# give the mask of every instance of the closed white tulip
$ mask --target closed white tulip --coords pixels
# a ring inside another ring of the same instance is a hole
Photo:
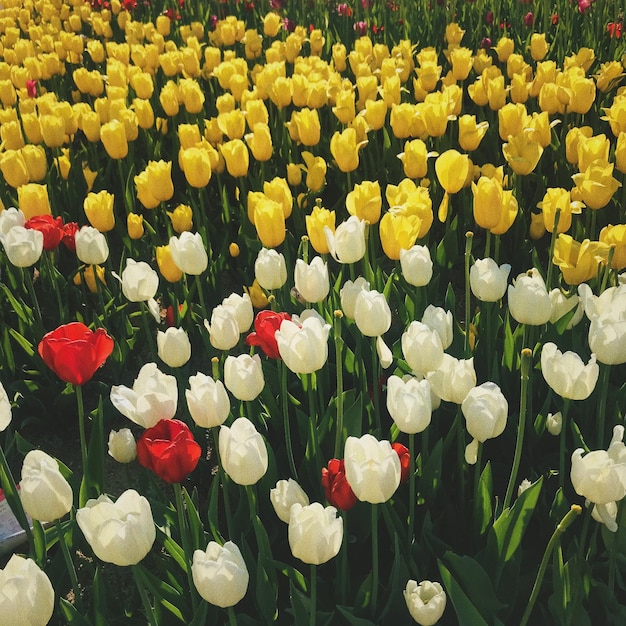
[[[421,626],[434,626],[442,616],[445,610],[446,604],[446,595],[440,583],[426,580],[418,583],[410,578],[403,593],[411,617]]]
[[[233,293],[226,298],[224,298],[221,304],[232,312],[237,323],[240,334],[247,332],[253,324],[254,318],[254,311],[250,297],[246,292],[242,295]]]
[[[336,261],[346,264],[350,263],[354,263],[362,259],[365,254],[366,249],[365,232],[365,221],[353,215],[348,220],[337,226],[334,232],[327,226],[323,228],[326,240],[330,253]]]
[[[355,494],[359,500],[369,502],[373,504],[385,502],[391,498],[400,484],[401,472],[400,461],[398,455],[393,449],[389,441],[385,440],[379,441],[371,434],[365,434],[360,438],[348,437],[345,446],[344,457],[346,477]]]
[[[118,462],[125,464],[129,463],[135,460],[137,456],[136,446],[136,442],[131,430],[128,428],[123,428],[118,431],[111,430],[109,435],[108,444],[108,454]]]
[[[178,392],[176,378],[161,372],[155,363],[148,363],[143,366],[134,382],[132,389],[122,385],[111,387],[110,398],[113,406],[128,419],[145,428],[149,428],[156,425],[161,419],[172,419],[176,413],[178,398]]]
[[[184,231],[179,237],[173,236],[169,239],[169,244],[173,262],[182,272],[192,275],[199,275],[207,269],[208,265],[208,255],[204,243],[200,234]]]
[[[240,332],[234,310],[228,307],[221,305],[217,305],[212,311],[210,323],[205,320],[204,324],[206,329],[209,334],[211,345],[219,350],[229,350],[236,346],[240,338]]]
[[[130,489],[121,494],[115,502],[106,495],[102,495],[97,499],[90,499],[85,506],[76,512],[76,520],[87,541],[100,560],[120,566],[136,565],[149,553],[156,538],[156,530],[149,501],[134,490]]]
[[[2,239],[3,246],[8,258],[13,266],[25,268],[34,265],[40,258],[43,251],[44,238],[43,233],[34,229],[28,229],[21,226],[13,226]]]
[[[562,353],[555,344],[550,342],[543,346],[541,354],[541,366],[543,377],[551,388],[561,397],[573,400],[584,400],[592,393],[598,380],[599,368],[596,362],[596,356],[592,354],[586,366],[577,353],[570,351]]]
[[[325,299],[328,294],[330,288],[328,267],[321,257],[317,256],[309,263],[307,263],[301,259],[298,259],[295,266],[294,277],[295,288],[306,302],[313,303],[320,302]]]
[[[413,434],[421,432],[427,428],[431,420],[432,408],[430,383],[425,379],[420,381],[416,378],[412,377],[401,378],[394,375],[387,380],[387,408],[392,418],[400,431],[409,434]]]
[[[252,485],[259,481],[267,471],[268,465],[268,455],[266,445],[261,435],[256,429],[251,421],[241,416],[229,427],[221,425],[219,435],[219,453],[224,470],[235,483],[242,485]]]
[[[24,510],[31,517],[42,522],[49,522],[61,518],[69,512],[72,506],[73,494],[71,486],[61,473],[57,461],[42,450],[31,450],[24,458],[21,475],[20,496]]]
[[[308,374],[323,368],[328,358],[328,337],[331,325],[325,323],[319,317],[311,316],[298,322],[291,320],[283,320],[279,329],[275,334],[280,355],[288,368],[296,374]]]
[[[185,391],[188,408],[192,418],[197,425],[204,428],[211,428],[222,425],[226,420],[230,412],[230,399],[222,382],[199,372],[195,375],[189,377],[190,388]]]
[[[291,478],[287,480],[279,480],[274,488],[270,489],[270,500],[278,517],[285,523],[289,523],[291,507],[297,503],[306,507],[309,503],[309,498],[297,481]]]
[[[549,295],[552,305],[552,312],[549,322],[555,324],[566,315],[575,309],[574,313],[567,325],[565,330],[569,330],[581,321],[584,314],[581,298],[575,294],[571,296],[565,296],[558,287],[550,291]]]
[[[508,278],[511,268],[510,264],[504,264],[499,266],[493,259],[489,258],[477,259],[470,269],[470,287],[473,294],[478,300],[488,302],[495,302],[500,300],[506,292],[507,288]]]
[[[325,507],[318,502],[304,506],[298,502],[291,507],[288,534],[289,544],[293,555],[297,558],[306,563],[317,565],[325,563],[336,556],[340,550],[343,538],[343,519],[337,516],[337,509],[331,506]]]
[[[182,328],[171,327],[164,331],[158,331],[157,336],[157,349],[159,358],[170,367],[175,368],[180,367],[189,361],[191,354],[191,344],[187,332]]]
[[[461,404],[469,392],[476,384],[476,373],[473,364],[473,358],[461,360],[444,353],[441,365],[435,370],[427,373],[426,377],[430,383],[435,393],[441,400]]]
[[[432,277],[433,271],[433,264],[428,247],[417,244],[408,249],[400,248],[400,262],[402,274],[407,282],[412,285],[419,287],[428,285]]]
[[[32,559],[13,554],[0,574],[0,621],[4,625],[46,626],[52,617],[55,601],[55,593],[49,578]]]
[[[198,592],[203,599],[212,604],[222,608],[232,607],[244,598],[247,590],[249,581],[249,574],[245,562],[237,545],[230,541],[225,542],[223,546],[211,541],[205,551],[199,550],[194,551],[191,569],[193,582]]]
[[[391,311],[384,294],[374,290],[369,291],[363,290],[357,295],[355,303],[354,315],[354,319],[358,328],[363,335],[371,337],[377,337],[384,334],[391,327]]]
[[[440,367],[443,361],[444,351],[439,333],[433,330],[424,323],[417,321],[413,321],[402,335],[401,341],[402,351],[405,359],[411,368],[413,372],[423,375],[430,371],[434,371]]]
[[[121,277],[122,283],[122,291],[127,300],[134,302],[145,302],[154,297],[157,291],[159,283],[158,273],[148,265],[148,263],[142,261],[138,262],[129,258],[126,262],[126,267],[122,273]]]
[[[82,263],[89,265],[98,265],[104,263],[107,259],[109,255],[109,250],[106,238],[100,231],[90,226],[83,226],[75,235],[76,255]]]
[[[227,389],[238,399],[244,401],[254,400],[261,392],[265,386],[265,382],[260,358],[258,354],[251,356],[247,354],[243,354],[236,357],[229,355],[226,359],[224,367],[224,383]]]
[[[287,282],[287,272],[285,259],[282,254],[273,249],[263,248],[258,252],[254,267],[256,280],[262,288],[268,291],[281,288]]]
[[[452,344],[453,338],[453,320],[452,313],[434,305],[428,305],[425,310],[421,321],[432,330],[438,333],[440,337],[443,349],[445,350]]]
[[[537,269],[534,268],[527,273],[520,274],[508,288],[508,301],[510,314],[517,322],[530,325],[542,325],[550,320],[552,313],[552,303],[544,281]]]
[[[13,226],[19,226],[24,227],[25,221],[26,221],[23,212],[15,207],[10,207],[0,212],[0,242],[4,241],[4,238]]]
[[[363,277],[358,277],[355,281],[347,280],[344,284],[340,291],[341,306],[345,316],[350,319],[354,319],[355,313],[356,299],[361,291],[369,291],[370,285],[368,281]]]

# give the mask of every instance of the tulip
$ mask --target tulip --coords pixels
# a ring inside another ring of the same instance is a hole
[[[243,295],[233,293],[223,300],[221,305],[230,310],[233,315],[238,327],[239,334],[247,332],[253,323],[254,315],[251,299],[249,295],[244,293]]]
[[[144,428],[149,428],[155,425],[162,419],[172,419],[176,413],[178,398],[178,392],[176,378],[162,373],[157,367],[156,363],[148,363],[143,365],[133,384],[132,389],[121,385],[111,387],[110,398],[114,407],[127,418]]]
[[[103,264],[108,257],[109,253],[108,245],[105,236],[98,230],[90,226],[84,226],[75,234],[76,254],[80,261],[88,265],[96,265]]]
[[[561,432],[562,426],[562,416],[561,412],[555,413],[557,414],[548,413],[546,420],[546,429],[550,434],[554,436],[558,436]]]
[[[306,563],[317,565],[325,563],[337,555],[341,547],[343,536],[343,519],[337,516],[337,508],[330,506],[325,508],[318,502],[305,506],[295,502],[291,510],[288,533],[289,544],[293,555],[297,558]]]
[[[128,257],[126,263],[126,267],[121,275],[122,291],[125,297],[131,302],[146,302],[155,297],[158,287],[159,281],[157,272],[150,267],[146,262],[142,261],[138,262]]]
[[[55,603],[55,593],[49,578],[32,559],[13,554],[0,572],[0,613],[5,624],[25,624],[29,626],[45,626],[52,619]]]
[[[187,274],[194,275],[199,275],[203,273],[208,266],[208,257],[206,249],[200,233],[182,232],[179,237],[172,236],[169,241],[170,250],[173,262],[182,271]]]
[[[34,265],[40,258],[44,248],[44,236],[42,232],[32,229],[28,229],[22,226],[13,226],[2,238],[2,243],[8,258],[12,265],[25,268]]]
[[[475,115],[464,115],[458,118],[459,130],[459,146],[468,153],[478,148],[488,129],[489,124],[486,120],[477,124]]]
[[[541,356],[541,367],[544,378],[550,387],[561,397],[576,400],[583,400],[590,396],[594,389],[599,375],[599,367],[596,362],[596,357],[592,354],[586,366],[577,353],[569,351],[561,353],[555,344],[550,342],[543,345]]]
[[[306,216],[306,227],[309,240],[314,250],[320,254],[326,254],[330,251],[327,239],[325,233],[325,229],[328,228],[333,232],[335,229],[335,211],[331,211],[318,205],[314,206],[311,214]]]
[[[128,153],[128,143],[124,124],[118,120],[114,119],[103,124],[100,129],[100,138],[105,149],[109,157],[116,160],[126,157]]]
[[[413,372],[423,375],[427,372],[435,371],[440,367],[443,361],[444,351],[440,335],[425,324],[418,321],[413,321],[409,326],[402,336],[401,342],[403,355]]]
[[[469,392],[476,385],[476,374],[473,363],[473,358],[462,360],[457,359],[444,352],[441,364],[436,370],[427,372],[426,377],[430,383],[434,392],[441,400],[461,404]]]
[[[30,450],[24,458],[21,475],[20,490],[20,496],[24,510],[31,518],[43,522],[49,522],[61,518],[70,511],[72,507],[73,493],[70,485],[60,472],[58,462],[53,458],[41,450]]]
[[[426,580],[418,583],[414,580],[410,579],[407,583],[406,587],[403,593],[411,617],[421,626],[432,626],[437,623],[445,611],[446,601],[446,595],[440,583]]]
[[[13,226],[25,226],[26,220],[22,211],[14,207],[11,207],[0,211],[0,240],[1,242]]]
[[[203,188],[207,186],[211,178],[212,170],[209,154],[207,150],[200,147],[192,146],[182,150],[180,154],[181,168],[189,185],[195,188]]]
[[[308,264],[301,259],[297,259],[294,274],[294,278],[295,288],[305,301],[312,303],[319,302],[325,299],[328,294],[330,287],[328,271],[328,267],[321,257],[317,256]]]
[[[200,457],[201,449],[187,425],[183,422],[173,419],[161,419],[156,425],[145,430],[137,443],[137,459],[140,464],[153,472],[162,479],[169,483],[179,483],[187,477],[196,467]]]
[[[261,287],[267,290],[279,289],[284,285],[287,279],[287,270],[284,256],[273,249],[261,248],[254,263],[255,277]]]
[[[248,149],[245,144],[241,139],[234,139],[221,145],[220,149],[226,163],[226,167],[229,174],[234,177],[246,176],[248,172],[249,162],[249,154]]]
[[[44,179],[47,171],[47,162],[45,152],[42,146],[27,144],[22,150],[22,155],[28,171],[30,180],[32,182],[38,182]]]
[[[8,185],[14,188],[18,188],[28,183],[30,178],[26,162],[21,152],[16,150],[7,150],[0,155],[0,169]]]
[[[51,214],[49,198],[46,185],[31,183],[21,185],[18,189],[18,207],[23,213],[26,219],[46,214]]]
[[[600,262],[606,264],[608,257],[608,246],[600,242],[593,242],[587,239],[582,242],[577,242],[570,236],[566,234],[559,234],[554,246],[553,263],[559,267],[567,284],[576,285],[587,281],[596,276]]]
[[[232,542],[227,540],[222,547],[216,542],[210,541],[205,551],[195,549],[191,568],[192,578],[197,591],[203,599],[212,604],[223,608],[232,607],[244,598],[248,587],[249,575],[245,562],[238,547]]]
[[[470,283],[471,291],[478,300],[486,302],[496,302],[502,299],[507,289],[507,282],[511,267],[508,263],[500,266],[491,258],[486,258],[476,260],[470,269]]]
[[[401,378],[395,375],[388,378],[387,385],[387,408],[392,418],[400,431],[409,434],[415,434],[423,431],[430,425],[432,409],[430,383],[424,379],[420,381],[412,377]]]
[[[354,319],[359,329],[363,335],[371,337],[377,337],[383,335],[391,327],[391,311],[384,294],[374,290],[361,290],[355,299]]]
[[[321,483],[324,490],[326,499],[330,504],[338,509],[345,511],[349,510],[355,505],[358,500],[346,478],[345,471],[345,460],[330,459],[326,468],[322,468],[321,475]]]
[[[325,364],[328,358],[328,336],[330,329],[330,325],[323,322],[319,317],[312,315],[300,320],[300,324],[288,319],[282,321],[279,330],[274,333],[280,355],[288,369],[297,374],[309,374],[321,369]]]
[[[315,109],[304,108],[299,111],[293,111],[290,124],[295,125],[299,142],[308,147],[319,145],[321,129],[318,111]]]
[[[244,138],[250,149],[255,159],[262,162],[271,160],[273,152],[273,148],[270,130],[268,125],[264,123],[256,123],[253,127],[253,132],[245,135]]]
[[[191,354],[191,344],[186,331],[181,328],[170,327],[164,332],[158,330],[157,337],[157,348],[159,358],[171,368],[175,368],[180,367],[189,361]]]
[[[134,240],[138,240],[143,236],[144,232],[143,220],[143,216],[135,213],[129,213],[127,216],[127,230],[130,238]]]
[[[397,156],[402,162],[405,176],[412,179],[423,178],[427,176],[428,170],[427,158],[434,153],[428,153],[426,144],[420,139],[416,139],[405,142],[404,147],[404,151]]]
[[[265,248],[275,248],[284,242],[286,234],[285,221],[285,217],[282,206],[277,202],[266,197],[262,197],[254,204],[254,222],[258,236]]]
[[[254,323],[254,332],[250,333],[246,338],[246,344],[250,346],[257,346],[261,348],[265,355],[271,358],[276,359],[280,358],[280,353],[276,337],[276,333],[279,329],[282,321],[292,319],[288,313],[265,310],[258,313],[255,318]]]
[[[464,185],[468,177],[470,169],[470,161],[468,156],[462,154],[455,150],[447,150],[436,159],[435,164],[435,169],[439,182],[445,193],[439,211],[439,220],[443,222],[446,220],[448,205],[448,196],[458,192]]]
[[[4,387],[0,381],[0,432],[4,432],[11,422],[12,418],[12,411],[10,402],[6,391]]]
[[[50,114],[45,114],[40,116],[41,132],[43,140],[47,147],[54,148],[59,148],[66,142],[65,122],[61,116],[57,116]],[[112,156],[111,158],[116,158]]]
[[[205,320],[205,327],[210,337],[211,345],[219,350],[229,350],[235,346],[238,342],[240,337],[239,329],[236,318],[230,308],[219,305],[212,310],[210,323]]]
[[[339,225],[334,231],[327,227],[325,227],[324,231],[329,251],[335,260],[341,263],[354,263],[360,260],[365,254],[366,249],[365,234],[365,221],[353,215],[345,222]]]
[[[171,212],[167,212],[167,214],[170,219],[173,228],[176,233],[181,234],[182,232],[191,231],[193,224],[193,212],[190,206],[182,204],[180,204]]]
[[[568,297],[563,294],[559,288],[551,289],[549,294],[552,305],[552,314],[550,319],[550,323],[555,324],[566,315],[573,312],[565,330],[569,330],[581,321],[584,313],[580,297],[575,294]]]
[[[350,215],[366,221],[371,225],[377,223],[380,219],[382,203],[380,184],[378,181],[363,181],[362,183],[356,184],[352,190],[347,193],[346,200],[346,207]]]
[[[137,456],[136,443],[132,431],[128,428],[123,428],[118,431],[111,430],[109,434],[108,443],[108,453],[113,459],[119,463],[127,464],[135,460]]]
[[[559,217],[557,233],[563,233],[568,231],[572,223],[572,213],[580,214],[583,204],[577,201],[572,201],[570,192],[561,188],[548,188],[541,202],[536,205],[541,209],[545,228],[549,232],[553,232],[555,227],[556,213],[559,210]]]
[[[189,377],[190,389],[185,391],[188,408],[192,418],[197,425],[204,428],[211,428],[222,425],[226,420],[230,412],[230,401],[223,383],[199,372],[194,376]]]
[[[64,237],[64,226],[61,217],[54,218],[50,215],[46,214],[33,217],[22,223],[26,229],[32,229],[41,232],[44,238],[43,243],[43,250],[50,251],[56,249]]]
[[[240,417],[234,421],[230,427],[221,425],[219,435],[219,453],[223,469],[234,482],[240,485],[252,485],[258,482],[266,473],[268,466],[268,455],[266,445],[261,435],[256,429],[250,420],[244,417]]]
[[[502,149],[505,159],[515,173],[519,175],[528,175],[535,169],[543,152],[543,148],[536,142],[531,139],[528,132],[523,132],[517,135],[508,136],[508,142],[503,144]]]
[[[502,186],[498,179],[481,176],[477,184],[472,183],[472,192],[474,197],[473,210],[474,218],[478,226],[486,229],[490,229],[496,227],[500,220],[501,210],[504,196]]]
[[[164,246],[157,246],[156,251],[156,259],[159,270],[162,276],[169,282],[177,282],[182,278],[183,272],[174,262],[172,257],[171,248],[168,244]]]
[[[369,292],[369,282],[363,277],[359,277],[354,281],[346,281],[340,291],[341,306],[345,315],[350,319],[354,319],[356,302],[359,293],[364,290]]]
[[[453,338],[453,322],[452,313],[434,305],[428,305],[424,312],[421,322],[439,334],[444,351],[451,345]]]
[[[339,169],[343,172],[350,172],[355,170],[359,164],[359,158],[358,151],[366,142],[357,143],[356,129],[348,127],[342,132],[335,132],[331,138],[330,145],[331,153]]]
[[[530,48],[532,58],[536,61],[541,61],[546,56],[549,49],[549,45],[546,41],[545,34],[534,33],[531,37]]]
[[[230,355],[226,358],[224,366],[224,383],[228,390],[238,399],[244,401],[249,401],[253,400],[260,394],[264,387],[265,383],[260,358],[258,355],[251,356],[244,354],[237,357]]]
[[[392,497],[400,483],[401,470],[399,457],[391,447],[390,441],[378,441],[373,435],[365,434],[360,438],[348,437],[345,446],[345,463],[346,477],[355,494],[359,500],[369,502],[373,504],[385,502]]]
[[[130,488],[121,494],[115,503],[107,495],[102,495],[97,499],[89,499],[85,506],[76,512],[76,520],[85,538],[98,558],[102,561],[120,566],[136,565],[149,553],[156,538],[156,529],[148,500]]]
[[[402,274],[408,284],[419,287],[425,286],[430,282],[433,272],[433,264],[429,249],[425,246],[415,245],[408,249],[400,248],[400,262]]]
[[[290,478],[287,480],[279,480],[274,488],[270,490],[270,500],[279,519],[289,525],[291,506],[297,503],[304,507],[309,505],[309,498],[299,484],[294,479]]]
[[[588,208],[596,210],[602,208],[607,205],[617,190],[622,184],[612,176],[614,164],[599,160],[595,160],[583,172],[573,175],[572,177],[582,200]]]
[[[85,213],[91,225],[101,232],[107,232],[113,229],[115,222],[115,218],[113,210],[114,195],[104,190],[96,194],[92,192],[87,195],[84,201],[84,207]]]
[[[520,274],[508,288],[508,302],[511,316],[519,323],[534,325],[541,325],[549,321],[552,313],[552,304],[543,279],[536,268],[532,268],[528,273]]]
[[[416,215],[408,215],[398,214],[388,211],[382,218],[380,224],[380,237],[383,250],[387,257],[393,260],[399,260],[402,249],[410,249],[415,243],[420,233],[422,219]]]
[[[326,177],[327,167],[324,157],[315,156],[311,153],[303,150],[302,155],[305,162],[305,167],[301,166],[303,170],[307,172],[305,183],[308,190],[315,193],[321,191],[326,182],[325,175]]]
[[[626,224],[613,225],[609,224],[602,229],[599,238],[600,242],[608,246],[613,247],[614,251],[611,263],[611,268],[619,270],[626,268]],[[626,137],[626,133],[623,135]],[[44,247],[45,249],[45,240]]]

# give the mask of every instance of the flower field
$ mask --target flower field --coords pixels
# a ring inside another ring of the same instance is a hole
[[[0,626],[58,624],[381,626],[393,624],[620,626],[626,622],[626,272],[626,40],[620,3],[601,0],[462,0],[324,2],[260,1],[4,0],[0,3],[0,470],[1,490],[26,539],[1,558]]]

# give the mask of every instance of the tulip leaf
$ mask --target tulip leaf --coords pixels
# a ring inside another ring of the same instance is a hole
[[[2,361],[8,371],[13,375],[15,371],[15,360],[10,340],[9,328],[7,326],[3,326],[2,343]]]
[[[26,353],[29,357],[33,357],[35,353],[33,346],[27,339],[20,334],[13,328],[9,328],[9,333]]]
[[[490,462],[488,462],[481,474],[478,484],[478,488],[474,505],[474,521],[475,527],[481,536],[486,530],[492,517],[492,508],[493,486],[492,474]]]
[[[193,501],[186,488],[183,488],[182,491],[185,503],[185,508],[190,525],[190,529],[193,542],[194,549],[197,549],[205,547],[204,534],[203,526],[199,516],[198,510]]]
[[[307,590],[306,580],[302,573],[293,567],[280,561],[272,560],[272,564],[278,571],[290,579],[290,583],[297,585],[303,592]]]
[[[107,622],[106,618],[107,612],[107,600],[100,566],[96,570],[93,580],[93,606],[92,610],[93,614],[93,621],[94,626],[106,626]],[[65,539],[61,538],[62,542]]]
[[[483,617],[467,595],[461,586],[452,575],[442,562],[438,560],[439,569],[442,581],[446,589],[448,595],[454,607],[458,620],[459,626],[489,626],[487,621]]]
[[[20,320],[26,324],[30,324],[33,318],[31,310],[25,305],[17,300],[7,285],[3,281],[0,285],[8,300],[14,313],[18,316]]]
[[[142,582],[146,588],[162,606],[170,612],[177,618],[184,623],[188,623],[183,614],[182,610],[179,605],[184,602],[184,596],[173,587],[165,582],[153,574],[145,567],[140,564],[135,569],[135,573],[140,576]]]
[[[435,444],[429,454],[422,470],[422,478],[420,481],[420,492],[426,501],[433,500],[436,496],[441,483],[442,469],[443,442],[440,438]]]
[[[309,608],[310,600],[307,596],[297,589],[295,587],[293,582],[290,582],[290,590],[291,610],[288,611],[293,614],[295,626],[305,626],[309,624]]]
[[[542,476],[518,497],[513,506],[503,511],[495,522],[489,535],[488,546],[491,550],[495,550],[502,564],[508,562],[516,553],[521,544],[522,540],[539,497],[543,481]]]
[[[223,543],[223,538],[219,530],[218,509],[218,502],[220,482],[219,474],[215,474],[212,479],[209,496],[208,513],[208,520],[211,533],[216,541]],[[226,484],[223,488],[227,488]]]
[[[172,538],[165,534],[165,532],[157,526],[157,536],[159,539],[162,546],[181,568],[185,572],[187,567],[184,551]]]
[[[370,603],[372,594],[372,585],[373,573],[370,571],[366,578],[364,579],[359,588],[355,597],[355,606],[361,608],[369,607]]]
[[[65,598],[60,598],[60,608],[68,624],[79,626],[92,626],[91,622],[78,612],[77,608]]]
[[[347,622],[353,626],[375,626],[375,623],[367,619],[361,618],[355,616],[350,608],[338,605],[337,608],[341,614],[347,621]]]
[[[212,623],[207,621],[207,615],[209,604],[203,601],[197,608],[192,620],[188,624],[188,626],[202,626],[207,623]]]

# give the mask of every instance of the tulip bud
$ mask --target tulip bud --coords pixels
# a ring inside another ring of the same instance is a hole
[[[279,480],[274,488],[270,490],[270,500],[279,519],[288,524],[290,520],[290,511],[293,504],[298,503],[303,506],[309,505],[309,498],[299,484],[291,478],[287,480]]]
[[[419,583],[412,579],[407,582],[406,588],[403,593],[409,612],[414,620],[421,626],[432,626],[437,623],[445,611],[446,601],[446,595],[440,583],[425,580]]]
[[[355,301],[354,318],[358,328],[364,336],[377,337],[384,334],[391,327],[391,311],[384,294],[374,290],[362,290],[357,296]]]
[[[96,229],[90,226],[84,226],[75,234],[76,254],[80,261],[88,265],[96,265],[103,264],[108,257],[109,253],[108,245],[105,236]]]
[[[137,455],[135,439],[130,428],[123,428],[118,431],[111,430],[109,435],[108,444],[108,454],[119,463],[127,464],[135,460]]]
[[[194,376],[189,377],[190,388],[185,391],[188,408],[192,418],[197,425],[204,428],[211,428],[222,425],[226,420],[230,412],[230,400],[223,383],[199,372]]]
[[[265,385],[262,367],[259,355],[252,356],[245,354],[236,357],[229,355],[226,359],[224,367],[224,383],[229,391],[239,400],[247,401],[254,400],[261,392]]]
[[[158,330],[157,337],[158,357],[170,367],[175,368],[180,367],[189,361],[191,354],[191,344],[188,336],[185,330],[181,328],[170,327],[164,332]]]
[[[433,264],[429,249],[425,246],[415,245],[408,249],[400,248],[400,261],[402,274],[408,284],[418,287],[425,286],[430,282],[433,272]]]
[[[320,302],[325,299],[328,294],[330,287],[328,271],[328,267],[321,257],[317,256],[308,264],[301,259],[297,259],[294,274],[294,279],[295,287],[304,300],[311,303]]]
[[[158,275],[145,261],[138,262],[128,257],[126,263],[126,267],[122,273],[121,278],[123,295],[131,302],[146,302],[154,297],[157,291],[159,282]]]
[[[297,502],[291,508],[288,534],[290,547],[293,555],[304,562],[317,565],[327,562],[338,554],[343,540],[343,519],[337,516],[337,510],[331,506],[325,508],[318,502],[304,506]]]
[[[221,425],[219,435],[219,452],[224,470],[234,482],[240,485],[252,485],[256,483],[265,475],[268,465],[268,455],[265,442],[252,423],[246,418],[240,417],[229,427]]]

